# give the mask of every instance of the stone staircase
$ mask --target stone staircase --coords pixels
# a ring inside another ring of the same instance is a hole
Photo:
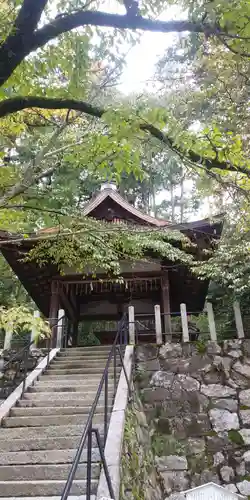
[[[61,351],[38,381],[25,392],[24,397],[3,421],[0,430],[0,498],[11,499],[17,498],[38,500],[45,497],[56,500],[60,498],[86,421],[98,387],[107,359],[111,346],[72,348]],[[70,498],[85,498],[86,488],[86,448],[81,459],[72,488]],[[100,456],[94,440],[94,447],[92,457],[92,493],[95,498],[100,472]],[[93,422],[103,436],[103,408],[104,396],[102,393]],[[109,381],[109,412],[113,403],[113,375],[110,368]]]

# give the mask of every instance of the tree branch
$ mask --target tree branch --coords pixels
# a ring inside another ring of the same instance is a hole
[[[0,86],[7,80],[14,70],[31,50],[30,49],[34,33],[48,0],[23,0],[23,2],[11,30],[9,35],[0,47]]]
[[[29,97],[19,97],[13,98],[0,102],[0,118],[14,112],[29,108],[52,109],[69,109],[82,112],[94,117],[101,118],[107,110],[92,105],[86,102],[69,99],[48,98],[27,96]],[[216,168],[220,170],[234,172],[239,172],[250,178],[250,169],[243,166],[234,165],[229,161],[220,162],[216,157],[212,158],[203,157],[194,151],[191,150],[187,151],[183,148],[176,146],[173,139],[152,124],[144,121],[139,125],[141,131],[147,132],[153,137],[157,139],[162,143],[166,144],[172,151],[195,164],[204,165],[209,170]]]
[[[168,33],[169,32],[195,32],[206,33],[207,35],[215,33],[216,28],[207,24],[191,22],[192,21],[165,21],[148,19],[141,16],[134,16],[114,14],[98,11],[78,11],[71,14],[66,14],[55,19],[34,33],[34,37],[31,50],[34,50],[42,46],[52,39],[63,33],[70,31],[75,28],[82,26],[90,25],[94,26],[111,27],[118,29],[126,29]]]

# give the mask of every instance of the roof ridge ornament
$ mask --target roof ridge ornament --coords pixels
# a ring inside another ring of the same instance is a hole
[[[117,186],[115,182],[109,181],[111,182],[106,182],[102,184],[101,183],[100,191],[103,191],[107,189],[114,191],[117,191]]]

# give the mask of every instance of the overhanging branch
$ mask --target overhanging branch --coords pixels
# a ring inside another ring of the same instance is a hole
[[[72,99],[66,99],[48,98],[27,96],[29,97],[17,97],[0,102],[0,118],[21,110],[30,108],[51,109],[69,109],[82,112],[94,117],[101,118],[107,110],[92,105],[86,102]],[[208,170],[216,169],[233,172],[239,172],[250,178],[250,171],[247,167],[235,165],[228,161],[222,162],[215,158],[211,158],[203,157],[191,149],[187,152],[184,148],[178,147],[174,144],[174,140],[152,124],[143,121],[139,126],[142,131],[146,132],[168,146],[172,151],[195,164],[204,166]]]
[[[114,28],[119,29],[126,29],[147,31],[168,33],[171,32],[187,32],[206,33],[207,35],[215,33],[216,28],[212,25],[187,21],[164,21],[148,19],[138,15],[134,16],[114,14],[98,11],[80,11],[73,13],[60,16],[35,32],[31,50],[34,50],[42,46],[49,41],[63,33],[70,31],[75,28],[88,25]]]

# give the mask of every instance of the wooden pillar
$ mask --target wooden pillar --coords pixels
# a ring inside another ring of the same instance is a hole
[[[164,271],[161,282],[162,284],[162,289],[161,287],[162,293],[162,311],[164,315],[163,318],[163,323],[164,333],[169,335],[172,331],[171,324],[171,320],[170,311],[171,313],[170,304],[170,299],[169,280],[168,271]]]
[[[59,293],[58,282],[56,281],[52,281],[51,286],[51,291],[50,310],[49,317],[50,325],[52,329],[52,346],[54,347],[56,346],[57,332],[57,327],[53,325],[57,325],[57,321],[59,306]]]

